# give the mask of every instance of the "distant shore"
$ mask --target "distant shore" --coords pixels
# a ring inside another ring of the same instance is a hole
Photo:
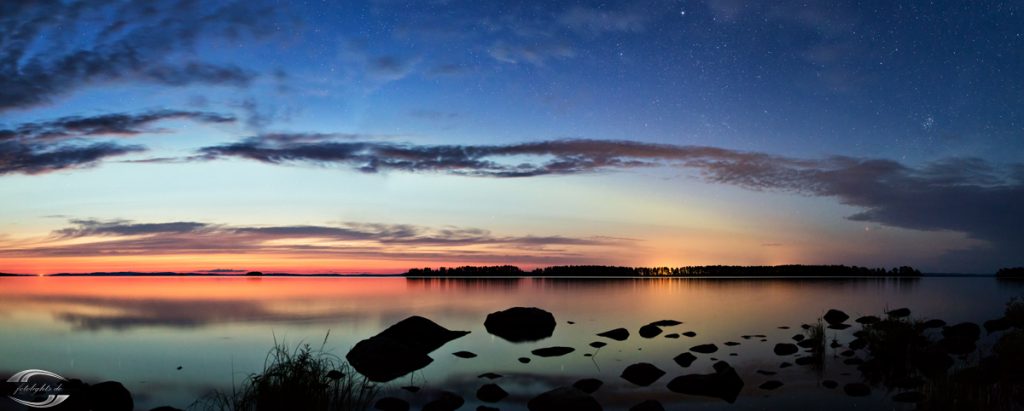
[[[257,271],[243,272],[138,272],[127,271],[109,272],[34,274],[0,273],[0,277],[190,277],[223,278],[304,277],[327,278],[469,278],[477,279],[498,278],[684,278],[908,278],[931,277],[993,277],[1003,279],[1024,278],[1024,269],[1017,267],[1000,269],[997,273],[985,274],[953,273],[923,273],[913,267],[905,266],[889,269],[839,265],[728,266],[721,265],[676,267],[635,267],[579,265],[545,267],[527,271],[515,266],[471,266],[428,268],[414,268],[402,273],[375,274],[371,273],[305,273],[271,272],[265,273]]]

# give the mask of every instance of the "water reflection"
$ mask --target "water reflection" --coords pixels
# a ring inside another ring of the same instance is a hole
[[[772,353],[772,346],[803,332],[799,325],[814,322],[829,308],[841,308],[855,318],[902,306],[913,307],[915,317],[978,322],[1000,316],[1008,298],[1021,294],[1021,283],[969,278],[877,279],[634,279],[517,279],[213,278],[1,278],[0,299],[6,303],[0,315],[0,326],[6,331],[0,337],[0,370],[39,368],[93,381],[120,380],[135,394],[139,410],[168,404],[183,408],[210,387],[227,388],[233,376],[259,371],[274,339],[317,341],[330,329],[329,349],[342,357],[352,345],[413,314],[427,317],[447,328],[472,332],[431,354],[435,362],[395,385],[416,384],[427,393],[442,389],[464,389],[468,410],[478,405],[471,398],[481,382],[476,376],[487,371],[502,374],[501,386],[511,394],[506,404],[520,404],[534,394],[590,376],[606,382],[594,396],[609,409],[626,409],[645,398],[657,398],[668,407],[742,409],[763,407],[769,397],[773,406],[814,400],[831,401],[845,398],[841,391],[821,389],[820,381],[858,382],[860,373],[841,349],[827,348],[819,370],[803,366],[779,367],[786,360]],[[536,306],[552,312],[558,322],[552,337],[537,343],[517,345],[489,335],[483,325],[486,314],[515,306]],[[731,363],[747,383],[735,405],[668,392],[663,385],[682,374],[713,372],[711,357]],[[649,388],[632,387],[618,377],[625,366],[648,361],[669,373]],[[671,360],[695,344],[717,343],[721,351],[701,357],[685,370]],[[570,355],[520,364],[516,359],[546,346],[569,346],[578,350]],[[631,338],[597,350],[588,347],[598,333],[620,327],[630,330]],[[637,335],[640,326],[665,318],[684,322],[648,340]],[[877,392],[866,399],[835,405],[835,409],[865,407],[885,400],[885,393]],[[825,330],[826,341],[850,342],[858,326],[845,330]],[[757,387],[769,379],[778,379],[786,385],[770,393]],[[450,353],[467,349],[480,357],[461,360]],[[664,338],[693,329],[695,337]],[[766,334],[765,342],[742,335]],[[978,347],[985,350],[992,344],[983,338]],[[412,402],[422,404],[429,395],[423,394]],[[725,341],[741,342],[739,346],[723,347]],[[770,377],[756,370],[775,372]]]

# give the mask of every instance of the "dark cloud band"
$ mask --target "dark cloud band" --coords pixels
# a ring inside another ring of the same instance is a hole
[[[849,219],[919,230],[947,230],[967,233],[970,237],[987,241],[1000,249],[1024,249],[1019,233],[1024,232],[1024,221],[1013,208],[1024,202],[1024,181],[1019,164],[1004,169],[975,158],[946,159],[915,168],[891,160],[836,156],[818,159],[804,159],[702,146],[685,146],[624,141],[590,140],[557,140],[505,145],[418,145],[363,141],[287,140],[276,134],[273,138],[257,136],[235,143],[202,148],[198,154],[203,158],[240,157],[270,163],[301,163],[344,166],[366,173],[393,171],[440,173],[465,176],[504,178],[589,173],[641,167],[678,167],[694,170],[707,182],[739,186],[747,189],[789,192],[812,196],[832,197],[844,204],[863,208]]]

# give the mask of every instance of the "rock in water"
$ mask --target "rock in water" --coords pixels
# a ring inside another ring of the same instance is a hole
[[[573,385],[573,387],[588,394],[592,394],[598,390],[604,383],[600,380],[592,378],[588,378],[577,381]]]
[[[506,310],[488,314],[484,324],[488,333],[514,343],[538,341],[552,336],[556,325],[555,317],[549,312],[535,307],[514,307]]]
[[[872,316],[868,315],[869,316],[863,316],[856,319],[855,322],[862,324],[872,324],[876,323],[880,321],[880,318],[876,316]]]
[[[829,309],[826,313],[822,318],[828,323],[833,325],[842,323],[849,319],[849,315],[839,310],[833,309]]]
[[[669,327],[682,324],[682,322],[674,320],[661,320],[653,322],[649,324],[652,325],[660,327]]]
[[[346,359],[356,370],[374,382],[387,382],[424,367],[434,361],[428,354],[448,342],[466,335],[469,331],[451,331],[423,317],[412,316],[393,325],[375,336],[358,342],[346,355]]]
[[[708,354],[716,352],[719,348],[714,344],[702,344],[690,348],[690,352],[691,351],[704,354]]]
[[[466,359],[473,358],[477,357],[477,354],[467,351],[457,351],[459,352],[454,352],[453,355],[457,357]]]
[[[569,347],[565,347],[555,346],[556,347],[551,347],[536,349],[530,352],[540,357],[551,357],[562,356],[570,353],[574,351],[574,348]]]
[[[974,341],[979,339],[981,334],[981,329],[976,323],[965,322],[944,328],[942,332],[943,336],[947,338],[960,338]]]
[[[569,410],[578,411],[601,411],[603,408],[591,395],[572,387],[561,387],[541,394],[529,400],[527,406],[530,411],[565,411]]]
[[[665,411],[665,409],[661,403],[655,400],[647,400],[635,405],[628,410],[630,411]]]
[[[773,350],[775,354],[782,356],[791,355],[797,353],[799,350],[797,346],[793,344],[785,343],[777,343]]]
[[[374,406],[375,410],[388,411],[408,411],[410,408],[410,404],[406,401],[402,399],[395,397],[383,397],[376,402]]]
[[[856,397],[862,397],[870,395],[871,392],[870,387],[865,384],[861,383],[850,383],[845,385],[843,389],[845,393],[849,396]]]
[[[776,380],[769,380],[759,386],[760,389],[767,390],[774,390],[778,388],[783,386],[783,382]]]
[[[107,381],[93,385],[88,388],[88,394],[91,400],[92,408],[96,410],[113,411],[132,411],[134,408],[134,402],[131,394],[121,383],[114,381]]]
[[[507,397],[510,394],[496,384],[485,384],[478,389],[476,395],[479,400],[491,403],[497,402]]]
[[[637,363],[629,366],[621,373],[620,377],[638,386],[648,386],[664,375],[666,373],[650,363]]]
[[[644,338],[652,338],[662,333],[663,330],[658,326],[651,324],[649,324],[644,326],[639,329],[639,335]]]
[[[685,352],[673,358],[676,363],[682,367],[688,367],[698,358],[690,352]]]
[[[731,366],[723,361],[714,364],[715,373],[709,374],[690,374],[677,377],[668,384],[668,389],[674,392],[686,394],[718,398],[733,404],[744,386],[742,380]]]
[[[624,328],[619,328],[596,334],[599,336],[609,338],[618,341],[625,341],[629,336],[629,331]]]
[[[890,317],[895,318],[899,318],[908,317],[911,313],[910,308],[900,308],[892,310],[885,312]]]
[[[466,401],[460,396],[451,392],[443,391],[438,398],[424,405],[421,411],[454,411],[461,407]]]

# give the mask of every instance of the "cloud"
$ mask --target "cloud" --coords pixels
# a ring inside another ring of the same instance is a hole
[[[0,30],[4,35],[0,40],[0,111],[46,104],[55,98],[92,85],[115,82],[137,82],[179,86],[194,84],[241,86],[247,85],[256,74],[238,66],[199,60],[193,51],[197,43],[211,39],[235,40],[256,38],[272,31],[273,20],[267,17],[281,14],[267,6],[245,0],[214,6],[201,2],[152,1],[140,2],[71,2],[50,0],[30,2],[17,1],[0,3]]]
[[[238,226],[187,221],[140,223],[127,220],[107,220],[77,219],[69,221],[70,225],[52,232],[50,236],[27,247],[11,245],[2,247],[0,256],[32,256],[36,257],[154,255],[192,253],[283,253],[336,258],[380,258],[401,260],[416,259],[451,261],[491,261],[497,256],[535,262],[582,257],[566,247],[593,247],[628,243],[634,240],[597,237],[582,238],[553,235],[500,236],[483,229],[445,226],[434,228],[405,224],[359,223],[353,222],[330,225]]]
[[[814,159],[805,159],[703,146],[686,146],[610,140],[555,140],[503,145],[419,145],[358,141],[326,141],[290,144],[257,136],[236,143],[202,148],[198,154],[206,158],[241,157],[273,164],[296,163],[345,166],[366,173],[394,171],[439,173],[463,176],[502,178],[590,173],[644,167],[675,167],[694,170],[704,181],[762,191],[778,191],[838,199],[839,203],[862,208],[849,219],[917,230],[947,230],[965,233],[1006,251],[1004,257],[1012,256],[1011,248],[1024,249],[1024,221],[1014,207],[1024,202],[1024,164],[999,167],[977,158],[949,158],[914,167],[886,159],[837,156]]]
[[[230,123],[236,121],[233,116],[209,112],[165,110],[157,110],[133,114],[127,113],[115,113],[84,117],[80,116],[70,116],[48,121],[23,123],[12,129],[0,129],[0,140],[18,139],[22,140],[31,139],[41,140],[60,139],[101,135],[134,135],[155,131],[146,127],[156,122],[167,120],[184,119],[204,123]]]
[[[561,16],[560,22],[567,27],[576,31],[589,34],[599,34],[611,32],[639,32],[643,31],[648,20],[646,16],[635,10],[604,10],[577,6],[570,9]]]
[[[98,136],[130,136],[159,130],[148,128],[154,123],[165,120],[182,119],[206,123],[226,123],[235,121],[234,117],[217,113],[167,110],[158,110],[134,114],[117,113],[89,116],[74,116],[62,117],[55,120],[24,123],[9,129],[0,129],[0,175],[16,173],[27,174],[38,174],[72,168],[92,167],[106,158],[145,151],[141,145],[127,145],[110,142],[90,142],[85,140]]]
[[[503,41],[498,41],[487,50],[488,54],[494,59],[500,62],[509,64],[528,63],[539,67],[543,66],[550,60],[569,58],[575,56],[575,52],[571,46],[561,42],[538,42],[527,44],[509,44]]]
[[[145,151],[144,147],[136,145],[123,145],[112,143],[98,143],[82,145],[57,145],[22,143],[14,141],[0,141],[0,176],[13,173],[30,174],[38,174],[72,168],[82,168],[94,166],[104,158]]]

